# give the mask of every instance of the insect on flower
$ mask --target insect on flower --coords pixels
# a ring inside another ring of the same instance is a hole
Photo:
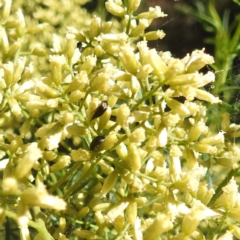
[[[97,137],[93,139],[90,145],[90,151],[94,151],[98,150],[103,142],[104,142],[105,138],[104,136],[97,136]]]
[[[100,105],[98,106],[93,115],[91,119],[91,121],[94,119],[99,117],[102,116],[107,109],[108,108],[108,104],[107,101],[102,101]]]

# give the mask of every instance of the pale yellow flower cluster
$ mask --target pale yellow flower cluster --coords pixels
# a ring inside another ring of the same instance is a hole
[[[64,35],[50,34],[45,28],[45,23],[29,28],[26,13],[20,10],[11,13],[11,1],[3,0],[0,9],[2,18],[0,28],[1,65],[0,70],[0,124],[1,128],[0,139],[2,180],[1,184],[3,204],[0,210],[0,223],[4,223],[5,215],[17,221],[22,234],[26,240],[30,238],[28,226],[34,227],[38,232],[35,239],[117,239],[153,240],[158,239],[232,239],[233,235],[239,238],[240,230],[236,223],[240,216],[240,200],[237,181],[234,177],[230,178],[220,190],[216,189],[228,168],[234,173],[239,166],[240,147],[231,140],[240,136],[240,125],[230,124],[230,116],[225,114],[218,132],[213,132],[207,124],[207,108],[205,104],[221,104],[221,100],[204,89],[207,84],[214,84],[215,77],[213,72],[200,73],[203,67],[213,63],[215,59],[202,50],[196,50],[181,59],[175,58],[168,52],[159,52],[155,49],[149,49],[147,40],[162,39],[165,35],[161,30],[144,32],[154,19],[166,16],[158,6],[140,14],[134,13],[140,5],[141,0],[129,0],[126,6],[122,0],[107,0],[106,7],[111,14],[120,18],[122,32],[117,30],[112,21],[106,22],[95,15],[89,23],[88,29],[73,24],[67,27]],[[43,8],[34,12],[34,17],[53,26],[61,15],[51,11],[58,9],[58,0],[54,1],[43,1],[46,11]],[[51,44],[41,47],[42,42],[32,35],[42,30],[43,44],[51,40]],[[64,1],[66,5],[64,11],[73,7],[72,3]],[[18,1],[19,6],[24,6],[22,1]],[[77,0],[73,3],[83,3]],[[83,16],[76,16],[83,20]],[[33,43],[37,47],[32,49]],[[42,62],[44,67],[38,66]]]

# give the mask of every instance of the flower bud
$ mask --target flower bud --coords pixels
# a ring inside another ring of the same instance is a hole
[[[108,175],[108,176],[105,180],[102,187],[102,195],[104,196],[110,191],[111,191],[115,184],[117,180],[118,176],[118,172],[116,170],[114,171]]]
[[[130,115],[130,113],[131,113],[129,108],[126,104],[122,104],[119,108],[118,110],[116,122],[121,126],[124,128],[128,125],[128,119]]]
[[[165,36],[165,33],[161,30],[156,30],[158,31],[153,31],[145,33],[144,35],[145,39],[149,41],[161,39]]]
[[[133,49],[129,46],[128,45],[121,47],[121,50],[119,54],[119,58],[121,62],[129,73],[134,74],[132,75],[136,74],[138,67],[138,63],[137,63],[135,55]]]
[[[190,115],[190,111],[189,110],[185,105],[174,99],[170,98],[165,98],[167,105],[173,110],[177,113],[182,116],[186,116]]]
[[[126,10],[121,6],[116,3],[112,0],[108,0],[105,4],[107,11],[111,13],[111,14],[115,16],[122,17],[126,14]]]
[[[133,227],[137,217],[137,204],[134,200],[130,202],[126,210],[127,217],[126,218],[127,222],[131,224]]]
[[[171,86],[180,86],[191,85],[196,81],[197,81],[199,74],[197,73],[193,73],[189,74],[184,74],[176,75],[175,77],[175,75],[171,77],[171,75],[169,78],[166,82],[166,84],[167,84]],[[169,72],[168,75],[170,75],[170,74]]]
[[[165,127],[159,127],[161,128],[157,131],[158,145],[160,147],[165,147],[168,141],[168,135],[167,128]]]
[[[134,171],[138,171],[141,167],[142,163],[141,162],[141,158],[137,147],[134,143],[130,143],[128,146],[128,155],[131,168]]]
[[[7,86],[9,86],[12,82],[14,70],[14,66],[12,62],[7,62],[9,63],[3,64],[4,72],[4,79]]]
[[[16,53],[21,49],[23,41],[21,40],[23,39],[17,39],[17,41],[16,41],[11,45],[7,54],[10,59],[12,57],[15,56]],[[21,58],[24,59],[24,57]],[[24,63],[25,65],[25,62]]]
[[[114,224],[114,229],[118,232],[120,233],[121,232],[124,230],[125,223],[125,219],[124,216],[120,215],[114,220],[113,226]]]
[[[69,101],[72,102],[77,102],[81,99],[84,98],[85,94],[85,92],[82,92],[78,90],[71,92],[71,94],[69,96]]]
[[[93,38],[99,35],[101,30],[101,18],[94,16],[89,28],[89,36],[90,40],[91,40],[95,39]]]
[[[116,151],[118,155],[121,160],[126,161],[128,157],[128,150],[126,146],[122,141],[120,144],[116,146]]]
[[[3,6],[3,10],[1,16],[2,20],[4,20],[8,18],[10,14],[11,10],[12,2],[12,0],[5,0]]]
[[[117,133],[113,131],[109,133],[110,134],[106,136],[104,142],[102,143],[101,150],[107,150],[112,149],[115,144],[116,142],[117,144],[118,139],[116,134]]]
[[[106,161],[102,160],[100,160],[98,164],[100,166],[101,170],[103,173],[104,174],[108,175],[114,171],[114,168],[107,163]]]
[[[136,75],[137,79],[142,80],[147,78],[150,73],[152,73],[153,69],[150,64],[148,64],[141,66],[141,65],[139,66],[138,71]]]
[[[81,208],[78,213],[77,215],[79,218],[83,218],[89,213],[90,209],[87,205],[86,207]]]
[[[36,80],[35,82],[35,86],[37,93],[41,96],[45,98],[55,98],[59,96],[59,95],[58,91],[53,88],[48,86],[48,85],[43,83],[42,81]]]
[[[9,105],[12,113],[17,117],[20,117],[22,114],[22,112],[17,100],[15,98],[11,97],[9,97],[8,100]]]
[[[186,148],[184,154],[185,157],[187,161],[187,166],[188,164],[189,169],[192,169],[198,166],[197,157],[196,159],[195,153],[192,149]]]
[[[66,35],[66,43],[64,51],[65,55],[66,54],[68,61],[71,61],[74,55],[74,53],[76,46],[75,34],[69,33],[69,31]]]
[[[132,1],[128,1],[128,12],[133,12],[137,10],[140,5],[141,1],[142,0],[130,0]]]
[[[164,74],[167,70],[167,67],[165,63],[159,55],[158,55],[156,50],[154,49],[150,49],[152,50],[149,50],[147,55],[144,61],[148,63],[152,67],[153,71],[153,75],[154,74],[158,77],[160,81],[164,79]]]
[[[70,160],[71,160],[70,156],[64,155],[62,155],[58,157],[56,161],[58,161],[50,167],[50,171],[53,172],[55,172],[61,170],[70,164]]]
[[[6,177],[8,178],[4,178],[2,182],[2,190],[4,194],[9,195],[13,195],[17,194],[18,188],[18,184],[16,179],[12,177]]]
[[[97,236],[95,235],[96,234],[88,230],[77,229],[73,231],[74,235],[76,235],[76,237],[79,237],[81,239],[97,239]]]
[[[207,205],[210,201],[212,197],[215,192],[213,188],[209,189],[208,188],[205,183],[200,182],[199,185],[198,191],[197,194],[197,199],[201,201],[203,204]]]
[[[0,28],[1,40],[1,44],[3,48],[3,53],[6,54],[8,53],[9,49],[9,45],[8,36],[6,31],[5,28],[1,27]]]
[[[69,131],[67,132],[73,136],[82,136],[88,134],[88,129],[86,127],[80,126],[77,124],[74,124],[67,126],[66,130]]]
[[[98,130],[102,130],[108,123],[108,122],[110,119],[112,111],[112,109],[108,106],[106,110],[103,114],[99,119]]]
[[[31,126],[32,118],[31,119],[30,117],[26,119],[22,125],[19,130],[22,137],[26,136],[30,131]]]
[[[44,152],[43,153],[44,160],[45,159],[49,161],[52,161],[57,158],[58,155],[56,155],[58,154],[53,151],[46,151]]]

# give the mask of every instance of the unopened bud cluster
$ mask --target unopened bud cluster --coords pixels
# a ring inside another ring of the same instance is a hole
[[[240,202],[237,179],[233,177],[222,187],[222,191],[214,200],[216,187],[224,177],[227,168],[234,172],[239,166],[240,147],[232,141],[240,135],[240,126],[230,122],[230,115],[224,114],[222,127],[215,133],[207,124],[207,104],[221,104],[221,100],[203,89],[208,84],[214,84],[215,77],[212,70],[202,74],[201,69],[205,66],[213,63],[214,59],[203,50],[196,50],[181,59],[175,58],[168,52],[159,52],[148,47],[148,41],[164,38],[165,33],[160,30],[148,32],[146,30],[154,19],[166,16],[159,7],[150,7],[147,12],[137,13],[141,0],[106,0],[106,11],[122,20],[120,24],[114,20],[107,22],[97,16],[93,16],[91,20],[77,13],[79,5],[87,1],[74,1],[61,7],[60,11],[59,1],[53,0],[54,5],[39,6],[33,16],[43,24],[32,23],[22,10],[13,11],[20,6],[16,3],[3,0],[0,6],[1,17],[0,30],[1,35],[0,94],[1,105],[0,124],[1,187],[4,201],[0,209],[1,225],[7,217],[16,220],[22,235],[30,239],[29,226],[37,229],[36,239],[121,239],[153,240],[158,239],[208,239],[207,231],[216,232],[214,239],[223,239],[223,235],[240,237],[239,227],[235,224],[240,216]],[[52,35],[49,30],[60,24],[62,14],[68,15],[67,9],[74,6],[72,16],[68,18],[71,23],[58,33]],[[79,18],[86,22],[77,26],[74,21]],[[224,222],[224,228],[219,230],[218,225]],[[57,12],[52,19],[50,10]],[[209,175],[214,180],[213,184],[209,179]]]

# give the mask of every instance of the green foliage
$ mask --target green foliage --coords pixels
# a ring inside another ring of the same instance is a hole
[[[211,66],[216,73],[216,82],[214,85],[214,87],[209,89],[214,94],[218,96],[222,95],[223,105],[219,109],[216,116],[213,112],[214,110],[209,106],[210,116],[211,122],[213,122],[217,119],[221,119],[221,114],[224,112],[229,111],[233,114],[235,112],[240,113],[239,104],[236,100],[238,91],[239,91],[238,81],[235,79],[239,76],[234,76],[233,72],[236,67],[234,64],[234,59],[239,55],[240,45],[240,14],[234,15],[234,19],[230,21],[230,15],[231,13],[229,9],[225,9],[223,16],[220,16],[215,5],[219,3],[214,0],[208,0],[207,4],[200,1],[196,2],[195,8],[190,8],[187,6],[181,6],[180,10],[187,14],[190,14],[196,18],[202,25],[204,29],[208,32],[210,37],[206,38],[205,42],[214,46],[214,55],[215,63],[211,65]]]

